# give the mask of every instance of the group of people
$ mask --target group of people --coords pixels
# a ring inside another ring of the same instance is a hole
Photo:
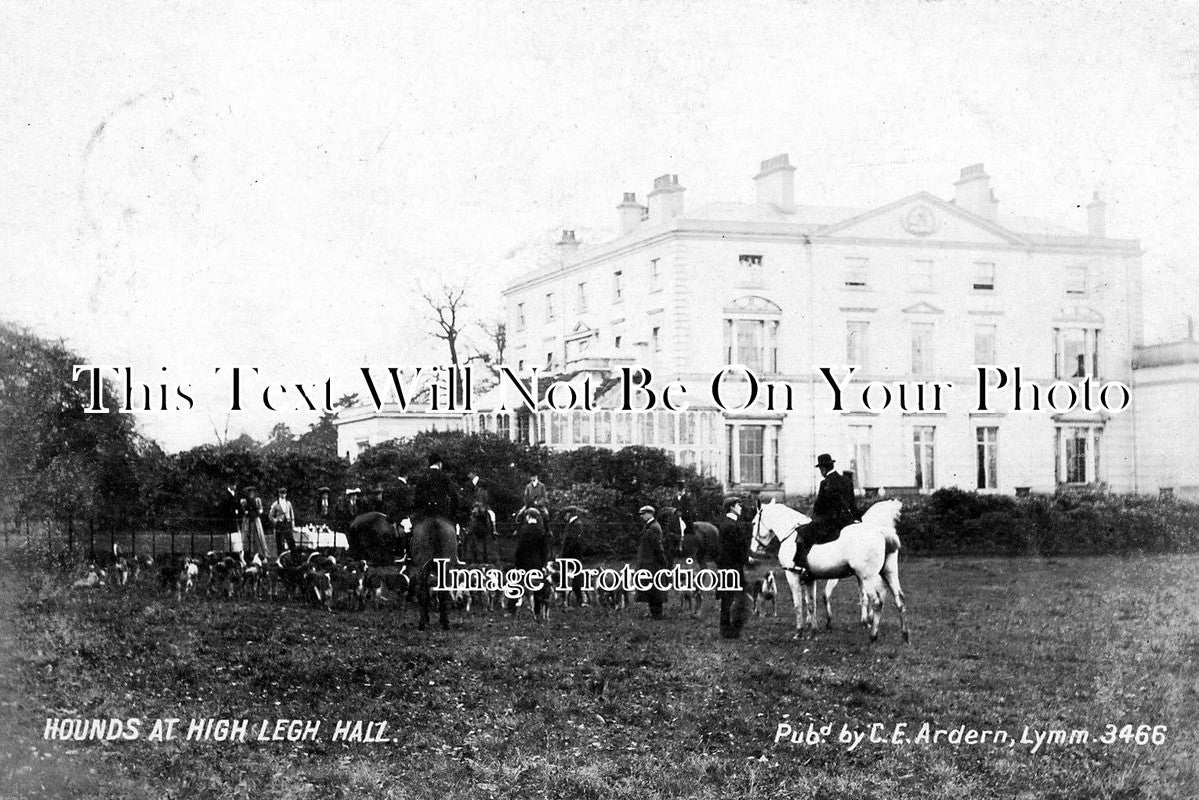
[[[250,556],[257,554],[264,559],[276,558],[282,551],[295,549],[294,531],[296,520],[294,508],[288,497],[287,487],[278,487],[275,499],[269,507],[265,506],[255,485],[247,485],[239,493],[236,481],[228,481],[219,503],[218,517],[220,529],[215,532],[221,535],[240,534],[244,551]],[[274,535],[268,539],[263,522],[264,515]]]
[[[723,499],[721,516],[714,522],[719,538],[719,546],[715,560],[717,568],[734,570],[738,573],[741,590],[720,591],[720,631],[724,638],[738,638],[746,616],[744,609],[745,568],[751,563],[751,527],[760,502],[755,494],[747,502],[735,494]],[[812,511],[812,522],[799,528],[795,562],[789,567],[800,573],[801,580],[812,580],[807,559],[812,546],[835,540],[843,528],[862,519],[857,505],[851,476],[837,471],[832,456],[826,453],[818,455],[816,466],[822,477]],[[665,551],[662,530],[653,507],[646,504],[638,511],[644,526],[638,546],[636,568],[650,570],[669,569],[671,565]],[[648,604],[651,618],[661,618],[665,597],[663,592],[652,589],[638,593],[637,599]]]
[[[397,520],[410,517],[415,525],[427,520],[460,521],[464,508],[470,508],[463,554],[469,562],[490,562],[490,542],[496,531],[489,492],[477,472],[471,471],[463,489],[444,470],[440,453],[430,453],[427,467],[410,486],[404,475],[390,502],[381,509]],[[246,554],[258,553],[266,560],[294,547],[295,512],[285,487],[278,487],[275,501],[267,508],[251,484],[239,494],[236,482],[229,482],[221,499],[221,523],[241,534]],[[808,580],[807,556],[812,546],[835,539],[842,528],[860,519],[851,476],[837,472],[833,458],[827,453],[818,455],[816,466],[822,477],[812,511],[812,522],[800,528],[795,563],[792,567]],[[547,488],[534,473],[523,491],[513,566],[522,569],[541,569],[551,560]],[[732,494],[723,500],[721,517],[714,521],[719,537],[716,567],[736,570],[745,586],[745,567],[751,563],[751,526],[760,502],[755,492],[747,499]],[[667,570],[672,567],[655,507],[645,504],[638,511],[642,526],[637,545],[636,568],[650,571]],[[737,638],[745,616],[739,609],[741,591],[720,592],[720,626],[723,637]],[[568,511],[560,552],[562,558],[582,558],[581,515],[573,508]],[[666,593],[653,588],[638,592],[635,599],[648,605],[650,618],[661,619]],[[690,522],[682,493],[677,501],[685,522]],[[265,516],[274,535],[268,539],[262,522]],[[380,505],[384,504],[382,488],[376,493]],[[580,589],[574,587],[577,602],[582,600]]]

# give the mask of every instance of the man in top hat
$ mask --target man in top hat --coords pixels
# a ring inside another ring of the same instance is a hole
[[[458,515],[461,504],[459,491],[454,481],[442,468],[442,458],[439,453],[433,452],[428,455],[428,468],[416,481],[414,487],[414,514],[425,519],[440,519],[453,526]]]
[[[740,497],[729,495],[724,500],[722,506],[724,512],[716,522],[720,542],[716,562],[718,568],[736,570],[739,576],[740,588],[720,591],[720,635],[725,638],[738,638],[745,618],[733,613],[735,606],[745,587],[744,569],[749,559],[750,541],[749,530],[741,520],[743,509]]]
[[[655,508],[646,504],[640,508],[638,513],[644,525],[639,542],[638,548],[636,569],[649,571],[652,573],[671,568],[665,553],[662,528],[657,521]],[[665,593],[653,586],[646,590],[637,592],[636,600],[648,603],[651,619],[662,619]]]
[[[810,550],[814,545],[834,541],[843,527],[860,520],[861,516],[856,503],[852,479],[836,470],[831,455],[824,453],[818,456],[816,466],[821,472],[822,478],[812,510],[812,522],[799,528],[795,561],[795,567],[807,570],[807,558]]]

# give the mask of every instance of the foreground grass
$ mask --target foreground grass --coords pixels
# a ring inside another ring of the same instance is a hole
[[[1199,714],[1198,559],[912,560],[904,566],[914,644],[902,646],[891,616],[874,646],[854,624],[853,585],[837,589],[838,627],[810,641],[791,641],[790,603],[784,585],[779,617],[754,619],[738,642],[718,639],[714,603],[698,621],[677,613],[651,624],[642,605],[612,617],[591,609],[557,612],[546,626],[482,612],[456,616],[452,631],[419,633],[412,611],[325,612],[294,603],[190,598],[179,604],[150,590],[72,592],[63,578],[1,571],[2,618],[0,795],[7,797],[369,798],[378,797],[768,797],[1089,798],[1192,797],[1199,793]],[[773,743],[778,723],[865,727],[878,723],[974,729],[1087,728],[1095,738],[1109,725],[1168,725],[1165,745],[1057,745],[1032,753],[1029,746],[867,743],[851,752],[843,745]],[[46,717],[323,719],[321,741],[303,743],[54,742],[41,739]],[[333,743],[327,734],[337,719],[388,721],[392,743]]]

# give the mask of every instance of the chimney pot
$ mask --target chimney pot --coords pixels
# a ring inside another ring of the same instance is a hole
[[[789,163],[789,154],[783,153],[761,162],[760,171],[754,178],[757,204],[772,204],[785,213],[791,213],[795,210],[794,193],[794,178],[795,168]]]
[[[998,201],[990,185],[990,178],[986,173],[982,162],[961,169],[959,181],[955,182],[954,204],[969,212],[993,220],[997,217]]]
[[[683,211],[684,187],[680,186],[677,174],[666,174],[654,179],[654,189],[648,196],[648,215],[651,220],[664,222],[674,217],[681,215]]]
[[[639,226],[647,211],[646,207],[637,203],[635,192],[623,192],[623,202],[617,207],[622,235],[626,235],[632,232]]]

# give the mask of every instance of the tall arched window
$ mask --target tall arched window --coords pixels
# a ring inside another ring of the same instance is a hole
[[[764,297],[749,295],[737,299],[723,310],[724,350],[724,364],[742,364],[755,373],[779,373],[778,351],[779,329],[782,311],[779,306]]]

